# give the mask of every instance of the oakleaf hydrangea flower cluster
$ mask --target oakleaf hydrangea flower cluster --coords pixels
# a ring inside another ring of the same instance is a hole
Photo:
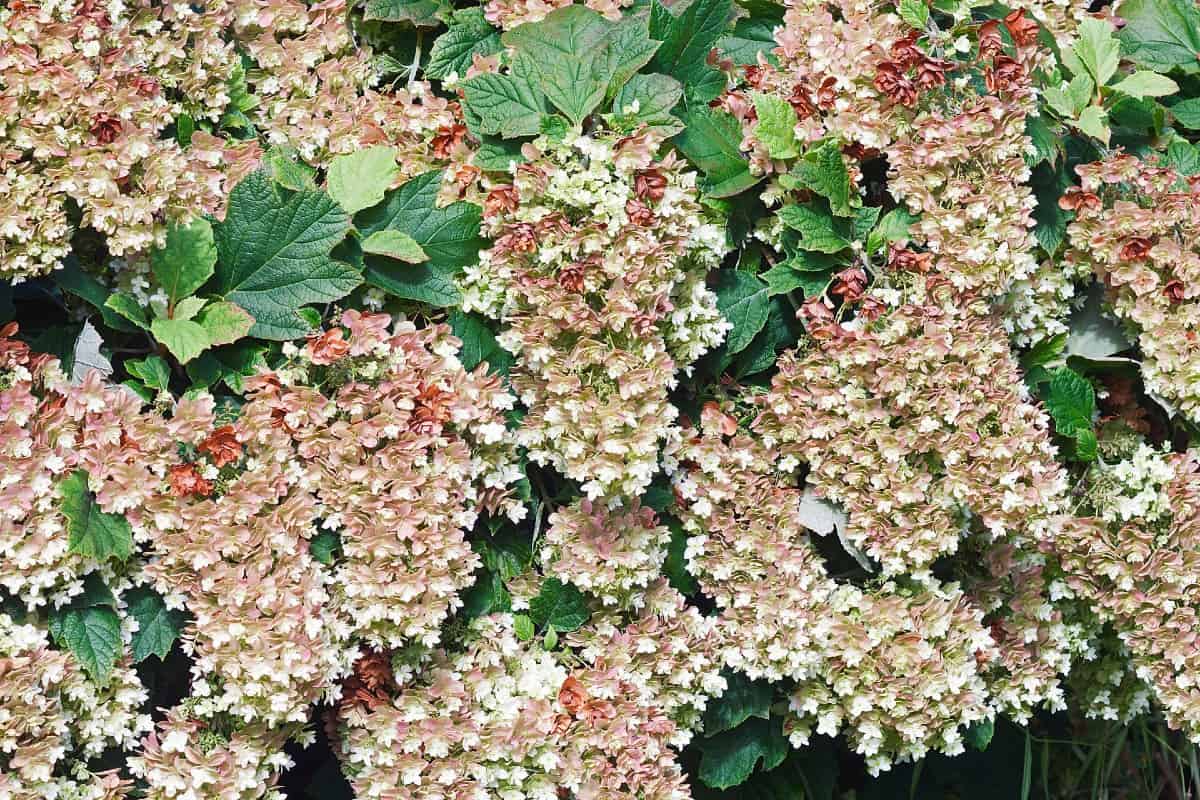
[[[620,138],[610,133],[571,136],[559,143],[544,137],[527,146],[527,161],[515,167],[511,184],[491,186],[485,205],[485,227],[495,242],[463,280],[464,306],[502,321],[501,344],[518,358],[511,380],[528,411],[517,437],[534,461],[549,465],[582,484],[586,495],[638,496],[658,468],[658,450],[670,434],[677,411],[666,399],[677,373],[720,342],[728,326],[703,280],[725,251],[723,231],[706,220],[697,200],[696,175],[673,156],[654,161],[659,140],[650,136]]]

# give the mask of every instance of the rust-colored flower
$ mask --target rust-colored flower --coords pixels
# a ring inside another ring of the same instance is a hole
[[[444,390],[433,384],[429,384],[422,387],[415,400],[415,407],[410,427],[427,432],[441,426],[451,418],[450,402],[453,398],[453,393]]]
[[[878,68],[873,83],[876,89],[896,103],[907,106],[914,105],[918,96],[916,86],[905,75],[902,66],[892,62],[882,62]]]
[[[1176,303],[1182,302],[1185,298],[1185,285],[1181,280],[1175,279],[1168,282],[1164,288],[1164,294],[1171,302]]]
[[[99,113],[93,120],[88,130],[100,144],[110,144],[118,138],[122,129],[122,123],[119,117],[106,113]]]
[[[978,34],[979,50],[981,58],[991,58],[1001,53],[1003,49],[1003,40],[1000,30],[1000,23],[995,20],[988,20],[981,25]]]
[[[339,709],[343,714],[357,707],[364,707],[370,711],[390,699],[390,690],[394,685],[394,680],[389,653],[372,650],[368,650],[354,663],[352,675],[344,681],[342,696],[339,702]]]
[[[803,120],[816,114],[819,109],[812,99],[805,84],[803,83],[798,83],[794,85],[788,101],[799,119]]]
[[[896,41],[889,50],[892,58],[900,68],[907,69],[920,64],[926,57],[925,53],[916,45],[921,33],[914,30],[904,37]]]
[[[538,236],[540,237],[548,235],[566,236],[572,233],[572,227],[570,222],[564,214],[560,212],[555,212],[545,216],[536,223],[535,229]]]
[[[588,694],[580,681],[573,676],[568,676],[563,683],[558,694],[558,700],[561,706],[572,714],[576,714],[584,707],[588,700]]]
[[[847,302],[855,302],[862,296],[865,291],[868,281],[866,271],[859,267],[852,267],[839,272],[835,277],[830,289],[830,293],[841,298]]]
[[[931,89],[945,84],[946,80],[945,73],[954,68],[954,63],[944,59],[925,58],[916,67],[916,82],[921,89]]]
[[[1059,199],[1058,203],[1060,208],[1064,210],[1077,212],[1086,211],[1098,211],[1102,206],[1100,198],[1094,193],[1084,191],[1077,187],[1070,187]]]
[[[509,184],[493,187],[484,198],[484,215],[490,217],[505,213],[515,212],[519,206],[519,196],[515,187]]]
[[[213,487],[211,482],[201,477],[194,463],[185,463],[170,467],[168,471],[168,478],[172,494],[176,497],[184,497],[195,495],[206,497],[212,493]]]
[[[1039,27],[1036,21],[1025,16],[1025,8],[1019,8],[1005,16],[1004,23],[1015,43],[1020,47],[1035,45],[1038,39]]]
[[[509,227],[508,231],[499,238],[496,243],[496,248],[502,252],[531,253],[535,252],[537,248],[537,239],[534,226],[528,223],[518,223]]]
[[[1150,251],[1153,246],[1153,242],[1149,238],[1143,237],[1132,237],[1123,244],[1119,252],[1120,258],[1128,261],[1142,260],[1148,257]]]
[[[625,210],[631,222],[636,225],[647,227],[653,224],[655,220],[654,212],[644,203],[637,199],[629,199],[625,206]]]
[[[661,200],[664,195],[667,184],[665,176],[657,169],[651,168],[650,169],[640,170],[635,174],[635,192],[638,198],[655,202]]]
[[[225,425],[214,430],[199,446],[199,451],[208,454],[216,467],[220,468],[237,461],[241,457],[242,447],[241,443],[236,439],[235,430],[232,425]]]
[[[460,124],[453,124],[440,127],[431,143],[433,151],[435,157],[441,159],[449,158],[456,146],[461,142],[467,131],[467,126]]]
[[[328,365],[334,363],[347,355],[350,348],[350,343],[344,340],[343,331],[339,328],[334,328],[319,334],[311,334],[308,338],[306,349],[312,363],[319,365]]]
[[[886,309],[884,303],[877,298],[870,296],[862,297],[857,308],[857,316],[867,322],[875,320],[882,316]]]
[[[798,311],[797,315],[810,335],[815,339],[831,339],[838,335],[841,329],[836,320],[832,309],[822,296],[815,296],[802,303]]]
[[[1020,88],[1024,81],[1025,73],[1023,65],[1011,57],[999,54],[993,61],[993,65],[985,71],[985,85],[989,92],[997,93]]]
[[[921,273],[928,273],[932,268],[933,254],[926,252],[918,253],[906,248],[892,248],[889,259],[889,267],[894,270]]]
[[[565,289],[572,292],[579,293],[584,290],[587,267],[586,263],[582,261],[576,261],[561,269],[558,276],[558,283]]]
[[[832,110],[836,101],[837,94],[835,89],[836,85],[836,78],[831,76],[824,79],[818,88],[817,95],[817,105],[822,109],[827,111]]]

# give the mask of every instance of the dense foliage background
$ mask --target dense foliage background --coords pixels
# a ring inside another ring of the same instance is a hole
[[[916,798],[1187,798],[1200,790],[1200,353],[1200,12],[1191,0],[983,2],[979,0],[487,0],[196,0],[7,0],[0,20],[0,800],[35,798],[873,799]]]

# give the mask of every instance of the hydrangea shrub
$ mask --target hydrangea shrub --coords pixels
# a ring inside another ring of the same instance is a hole
[[[888,797],[890,773],[908,788],[977,782],[944,766],[980,756],[1014,773],[992,736],[1024,736],[1027,793],[1032,745],[1059,724],[1144,726],[1168,746],[1200,744],[1200,255],[1200,98],[1194,96],[1200,13],[1189,0],[1000,4],[911,0],[588,0],[200,0],[12,0],[0,8],[0,800],[250,800],[312,797],[541,800]],[[1157,765],[1131,736],[1112,784]]]

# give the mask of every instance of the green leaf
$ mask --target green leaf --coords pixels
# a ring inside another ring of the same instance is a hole
[[[894,209],[885,215],[867,237],[867,249],[872,255],[881,252],[886,244],[907,239],[909,235],[909,226],[919,218],[911,213],[905,207],[901,206]]]
[[[511,74],[486,73],[474,77],[460,84],[464,90],[466,106],[478,117],[478,131],[485,134],[499,135],[505,138],[534,135],[539,132],[542,116],[545,110],[544,95],[541,89],[524,79]]]
[[[185,319],[156,319],[151,324],[151,332],[156,340],[163,345],[181,364],[185,364],[198,356],[213,344],[205,328],[197,322]]]
[[[995,729],[994,720],[990,718],[976,722],[965,731],[964,738],[967,744],[976,750],[981,752],[986,750],[994,735]]]
[[[1094,388],[1086,378],[1067,367],[1062,367],[1052,372],[1045,399],[1045,405],[1055,422],[1056,431],[1065,436],[1073,436],[1076,431],[1083,429],[1092,430],[1092,419],[1096,408]]]
[[[857,196],[853,195],[849,173],[842,155],[840,146],[836,140],[827,140],[818,146],[808,150],[801,161],[795,165],[795,175],[804,186],[829,200],[831,210],[838,216],[851,216],[855,213],[851,199],[857,200]]]
[[[713,737],[700,739],[694,744],[702,753],[698,773],[700,780],[709,787],[724,789],[741,784],[747,780],[761,760],[763,771],[769,771],[781,764],[788,753],[788,741],[782,732],[782,718],[762,719],[753,717],[734,729],[723,732]]]
[[[659,48],[660,43],[651,39],[648,34],[645,21],[634,18],[628,18],[614,26],[599,51],[597,58],[601,65],[601,73],[607,76],[608,84],[607,97],[611,98],[649,62]]]
[[[727,688],[721,696],[710,700],[704,714],[703,729],[704,735],[711,738],[717,734],[734,729],[750,718],[769,719],[773,692],[771,684],[764,681],[752,681],[741,672],[726,673]]]
[[[519,614],[514,616],[513,620],[514,632],[519,641],[531,641],[537,632],[531,619],[527,615]]]
[[[799,153],[795,130],[797,119],[794,109],[785,99],[771,95],[755,92],[752,96],[757,118],[755,129],[755,135],[767,148],[769,156],[773,159],[788,159],[796,157]]]
[[[902,20],[913,28],[919,31],[924,31],[929,19],[929,9],[923,0],[900,0],[897,10]]]
[[[165,246],[151,253],[151,265],[155,278],[167,293],[172,304],[196,291],[212,276],[217,258],[217,254],[212,227],[208,220],[199,217],[186,226],[173,225],[168,228]]]
[[[387,22],[409,22],[418,27],[431,27],[439,24],[442,16],[450,11],[449,5],[441,0],[366,0],[364,7],[364,19],[369,20],[377,20]]]
[[[232,345],[215,348],[204,353],[185,367],[189,378],[199,387],[206,388],[222,381],[233,392],[240,394],[243,390],[243,379],[252,376],[267,366],[264,356],[267,348],[261,343],[249,341],[242,341]]]
[[[265,153],[262,162],[263,168],[274,182],[291,191],[313,191],[317,190],[316,177],[316,170],[308,165],[297,161],[294,152],[277,146],[272,148]]]
[[[672,135],[683,129],[683,122],[670,112],[683,98],[683,89],[677,80],[669,76],[658,74],[638,74],[631,77],[616,94],[613,103],[613,114],[603,115],[607,121],[625,131],[632,132],[641,124],[666,136]]]
[[[726,337],[725,346],[729,355],[735,355],[745,349],[766,323],[769,310],[769,290],[767,285],[750,273],[739,270],[722,270],[719,275],[715,289],[718,310],[733,326]]]
[[[100,310],[105,324],[116,331],[133,332],[138,329],[124,315],[107,305],[107,301],[112,295],[111,289],[91,275],[83,271],[74,255],[69,255],[64,261],[63,267],[52,272],[51,277],[60,288],[80,298]],[[64,369],[70,366],[64,361]],[[44,349],[37,352],[50,352]]]
[[[733,375],[738,378],[756,374],[775,365],[778,352],[795,345],[800,335],[801,327],[795,319],[795,311],[787,302],[777,297],[770,300],[770,308],[766,324],[750,344],[735,360]],[[815,293],[806,290],[805,295]]]
[[[441,80],[452,74],[464,75],[471,66],[475,55],[483,57],[489,56],[501,50],[500,36],[496,30],[482,20],[478,23],[458,25],[453,25],[444,33],[435,40],[424,73],[426,77]]]
[[[502,39],[503,44],[529,56],[535,64],[547,66],[559,58],[574,57],[602,46],[612,31],[614,25],[597,12],[583,5],[568,5],[554,10],[539,22],[519,25],[503,34]]]
[[[491,571],[485,569],[480,571],[474,584],[462,592],[463,607],[461,613],[464,618],[468,620],[489,614],[511,610],[512,599],[500,576]]]
[[[579,126],[604,99],[608,86],[608,76],[594,58],[584,57],[564,56],[545,66],[542,78],[542,88],[548,100],[569,119],[573,126]]]
[[[167,608],[163,599],[158,593],[148,587],[138,586],[125,593],[128,614],[138,622],[138,630],[133,633],[131,645],[134,663],[139,663],[154,654],[161,660],[166,658],[175,642],[179,637],[186,621],[186,614],[180,610]]]
[[[723,78],[707,62],[708,56],[728,26],[732,13],[732,0],[693,0],[679,17],[659,14],[659,25],[665,24],[665,39],[651,62],[651,71],[673,75],[686,87],[690,84],[706,87],[697,99],[703,102],[713,99],[723,86]],[[653,6],[662,7],[658,0],[653,0]],[[713,83],[714,74],[719,82]],[[652,36],[655,23],[652,19]]]
[[[1186,177],[1200,173],[1200,148],[1183,140],[1176,139],[1168,146],[1166,156],[1167,163],[1181,176]]]
[[[104,304],[105,308],[110,309],[143,330],[148,329],[149,321],[145,310],[133,295],[125,292],[115,292],[106,299]]]
[[[170,378],[170,368],[166,361],[159,356],[153,355],[141,360],[126,360],[125,365],[126,371],[132,376],[139,379],[147,386],[162,391],[168,390]]]
[[[801,271],[794,268],[789,260],[779,263],[761,276],[767,283],[769,297],[787,294],[800,288],[806,298],[822,293],[828,285],[831,276],[831,272],[823,272]]]
[[[1139,65],[1158,71],[1167,71],[1175,66],[1188,74],[1200,70],[1197,57],[1200,52],[1200,9],[1190,0],[1125,0],[1120,6],[1120,16],[1126,22],[1119,35],[1127,57]]]
[[[441,307],[454,306],[461,298],[454,281],[463,266],[474,263],[484,242],[480,235],[481,209],[472,203],[458,202],[439,208],[436,202],[442,178],[442,172],[429,172],[416,177],[389,194],[383,203],[359,214],[356,220],[359,230],[367,237],[381,230],[394,230],[411,236],[428,256],[428,260],[418,265],[399,264],[393,260],[374,256],[365,257],[365,276],[368,282],[398,297],[425,302]]]
[[[782,18],[764,18],[755,16],[737,20],[731,33],[720,38],[716,46],[722,57],[732,60],[738,66],[757,65],[761,53],[771,63],[776,63],[778,59],[771,53],[778,45],[774,38],[774,29],[782,23]]]
[[[682,117],[686,128],[672,140],[682,153],[705,174],[704,191],[710,196],[719,198],[733,196],[758,183],[762,178],[751,174],[748,160],[742,156],[740,148],[742,136],[740,123],[727,112],[701,107],[684,113]]]
[[[1077,40],[1073,48],[1073,52],[1098,87],[1105,86],[1117,70],[1120,59],[1120,45],[1114,35],[1114,31],[1110,22],[1087,16],[1079,25]],[[1080,72],[1067,58],[1063,61],[1077,76]]]
[[[666,523],[671,533],[667,556],[663,566],[663,572],[667,577],[671,586],[685,595],[692,595],[699,591],[699,586],[696,580],[686,568],[686,554],[687,535],[682,526],[672,518],[667,518]]]
[[[1167,77],[1150,71],[1139,70],[1134,72],[1111,87],[1115,90],[1137,98],[1166,96],[1179,92],[1179,87],[1174,81]]]
[[[334,563],[336,555],[341,550],[341,540],[336,532],[323,530],[311,538],[309,542],[309,551],[313,558],[320,563],[328,566]]]
[[[121,652],[122,646],[120,619],[116,611],[110,607],[92,606],[80,608],[72,604],[50,612],[50,630],[56,641],[73,654],[89,677],[102,685],[106,685]]]
[[[1109,128],[1106,111],[1101,107],[1092,105],[1085,108],[1074,122],[1075,126],[1082,132],[1099,140],[1107,145],[1111,132]]]
[[[198,314],[196,321],[205,331],[210,346],[230,344],[246,336],[255,323],[251,315],[234,303],[227,301],[218,301],[207,304]]]
[[[833,216],[811,204],[784,205],[777,214],[784,225],[799,232],[802,238],[801,248],[823,253],[835,253],[850,246],[850,242],[837,230]]]
[[[500,346],[494,334],[483,319],[476,315],[456,310],[451,313],[448,320],[454,333],[462,342],[459,357],[464,369],[471,370],[480,364],[486,362],[491,372],[506,375],[514,362],[514,356]]]
[[[590,616],[585,596],[575,585],[565,584],[556,578],[551,577],[544,580],[538,594],[529,601],[529,615],[538,627],[547,627],[562,632],[567,632],[575,630],[582,626]]]
[[[385,256],[409,263],[418,263],[428,260],[428,256],[417,242],[408,234],[394,230],[381,230],[373,233],[364,239],[362,246],[364,253]]]
[[[262,339],[285,340],[306,335],[312,328],[297,312],[308,303],[328,303],[341,298],[361,283],[361,275],[352,266],[330,259],[331,249],[344,239],[351,223],[343,210],[326,193],[305,191],[281,198],[264,172],[258,171],[244,178],[231,192],[226,219],[214,228],[219,257],[215,276],[219,293],[251,314],[256,322],[249,335]]]
[[[527,160],[521,151],[524,142],[517,140],[507,140],[495,137],[483,136],[479,149],[475,153],[473,164],[483,170],[491,172],[508,172],[511,165],[519,165]]]
[[[60,509],[68,521],[69,540],[68,551],[103,561],[113,557],[123,561],[131,555],[133,547],[132,531],[128,521],[122,515],[103,512],[95,503],[94,498],[88,487],[88,477],[86,471],[78,469],[59,483]]]
[[[1200,98],[1188,98],[1170,107],[1170,111],[1173,116],[1180,126],[1193,130],[1200,129]]]
[[[327,179],[328,194],[348,213],[352,214],[375,205],[382,201],[387,190],[399,174],[399,169],[396,163],[397,150],[384,144],[371,147],[335,157],[329,167]]]

